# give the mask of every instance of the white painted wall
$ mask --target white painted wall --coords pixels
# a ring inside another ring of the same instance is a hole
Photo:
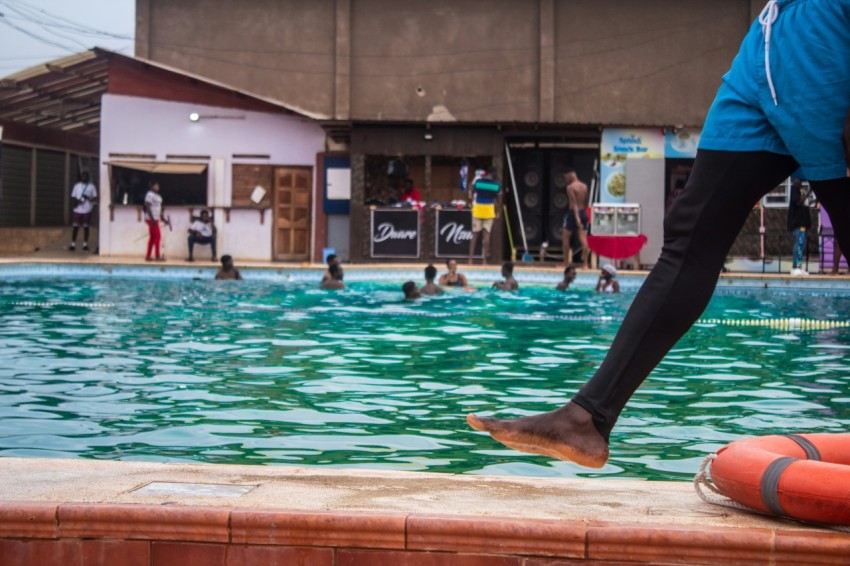
[[[266,210],[262,222],[258,211],[232,209],[227,223],[224,207],[231,203],[233,154],[269,154],[269,159],[237,159],[236,163],[311,167],[314,186],[316,182],[315,162],[317,154],[324,151],[325,135],[318,123],[306,118],[151,99],[106,94],[102,99],[101,123],[100,220],[99,243],[101,256],[138,256],[144,254],[147,241],[147,228],[137,206],[115,205],[110,221],[111,197],[108,162],[115,159],[109,154],[154,154],[157,161],[166,161],[166,155],[208,155],[208,207],[213,210],[218,233],[219,255],[230,254],[237,260],[272,260],[272,210]],[[187,236],[189,213],[186,207],[170,207],[164,202],[165,213],[172,217],[173,233],[165,229],[167,257],[183,259],[188,255]],[[201,118],[198,122],[191,122],[188,117],[192,111],[204,116],[244,116],[244,119]],[[208,247],[202,246],[195,250],[196,258],[208,258]],[[223,161],[224,167],[216,167],[217,158]]]

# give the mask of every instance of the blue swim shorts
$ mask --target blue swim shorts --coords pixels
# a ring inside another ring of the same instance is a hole
[[[770,26],[769,75],[765,63],[765,32],[758,18],[754,22],[721,86],[706,119],[700,141],[700,149],[735,151],[766,151],[793,156],[800,166],[802,177],[809,180],[825,180],[846,177],[847,166],[842,149],[841,138],[844,121],[850,108],[850,0],[778,0],[776,18]],[[775,102],[767,78],[772,79],[776,98]]]

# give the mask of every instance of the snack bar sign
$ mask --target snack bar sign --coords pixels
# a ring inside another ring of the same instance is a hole
[[[620,203],[626,201],[626,184],[625,165],[627,159],[642,158],[663,159],[665,155],[665,135],[661,129],[607,129],[603,131],[600,148],[600,201],[606,203]]]
[[[389,258],[418,258],[420,254],[420,214],[418,210],[406,209],[373,209],[371,217],[371,257],[376,258],[382,257]]]

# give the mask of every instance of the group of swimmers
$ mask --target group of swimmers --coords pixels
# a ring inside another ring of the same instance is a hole
[[[437,268],[432,264],[428,264],[424,269],[425,284],[420,287],[413,281],[408,281],[401,285],[405,300],[415,300],[424,295],[437,295],[444,292],[444,287],[451,287],[472,290],[465,275],[457,271],[458,265],[456,259],[448,259],[446,263],[447,271],[437,279]],[[343,269],[337,255],[331,253],[327,258],[327,269],[322,278],[320,285],[320,289],[346,289],[343,280]],[[595,290],[596,292],[611,293],[617,293],[621,290],[616,279],[617,272],[613,265],[607,264],[602,266]],[[503,279],[492,284],[492,288],[505,291],[519,291],[518,281],[513,277],[514,263],[509,261],[502,264],[501,273]],[[556,284],[556,291],[566,291],[575,279],[577,274],[574,266],[567,266],[564,270],[562,280]]]

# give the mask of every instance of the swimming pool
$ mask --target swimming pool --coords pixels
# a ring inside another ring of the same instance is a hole
[[[208,281],[208,272],[141,269],[100,277],[59,267],[56,272],[8,276],[0,286],[0,456],[52,457],[383,468],[459,473],[690,480],[704,455],[741,436],[782,432],[844,432],[850,423],[850,288],[798,289],[725,286],[716,294],[704,316],[637,392],[613,433],[610,463],[599,471],[514,452],[467,427],[463,417],[470,411],[509,416],[545,411],[564,403],[600,363],[638,284],[623,284],[627,292],[614,296],[593,294],[591,275],[581,276],[575,289],[563,294],[552,290],[555,274],[538,275],[517,294],[496,293],[482,285],[476,293],[459,291],[413,303],[402,303],[399,287],[405,273],[348,270],[349,290],[340,293],[315,289],[320,270],[253,273],[243,283]]]

